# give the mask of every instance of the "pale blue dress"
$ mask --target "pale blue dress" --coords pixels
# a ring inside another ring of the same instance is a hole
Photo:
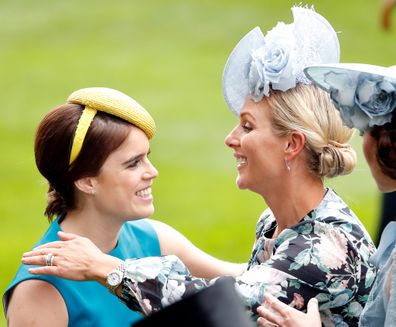
[[[375,327],[383,326],[387,327],[396,326],[396,240],[396,222],[392,222],[387,225],[382,234],[380,244],[377,250],[370,260],[378,269],[377,278],[374,284],[366,305],[362,313],[359,326],[362,327],[366,327],[370,326]]]

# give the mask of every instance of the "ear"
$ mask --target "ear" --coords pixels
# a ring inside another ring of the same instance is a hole
[[[85,178],[81,178],[75,181],[74,182],[75,187],[80,191],[87,194],[93,194],[95,193],[96,179],[93,177],[83,177]]]
[[[294,132],[289,133],[287,139],[287,141],[285,147],[285,151],[286,159],[289,161],[293,160],[304,148],[306,140],[306,139],[305,135],[301,132],[297,131],[292,131]]]

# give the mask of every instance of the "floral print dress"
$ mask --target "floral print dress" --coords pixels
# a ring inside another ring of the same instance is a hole
[[[282,301],[300,310],[305,310],[308,300],[313,297],[318,298],[323,326],[357,326],[361,312],[366,302],[376,275],[375,269],[368,261],[375,248],[367,232],[353,212],[332,189],[328,189],[325,196],[319,206],[301,219],[299,223],[282,231],[276,239],[270,239],[276,227],[276,220],[270,209],[265,210],[257,224],[255,241],[252,254],[246,271],[235,279],[235,286],[245,305],[255,318],[256,308],[262,303],[264,294],[269,292]],[[187,296],[215,282],[192,276],[182,262],[175,256],[165,256],[126,261],[126,270],[120,297],[131,309],[142,312],[147,315]]]

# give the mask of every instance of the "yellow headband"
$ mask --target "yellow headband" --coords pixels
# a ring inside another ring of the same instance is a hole
[[[67,102],[74,104],[84,105],[85,107],[78,122],[73,141],[70,155],[69,166],[73,163],[80,153],[85,137],[97,111],[101,111],[115,116],[133,124],[142,130],[150,140],[153,136],[156,128],[154,120],[150,115],[141,105],[131,98],[123,93],[109,88],[96,87],[94,88],[88,88],[77,90],[70,95]]]

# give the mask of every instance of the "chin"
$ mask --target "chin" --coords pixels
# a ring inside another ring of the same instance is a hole
[[[390,193],[396,191],[396,187],[395,185],[391,186],[393,185],[378,185],[378,188],[380,192],[385,193]]]
[[[378,176],[374,176],[377,186],[380,192],[384,193],[388,193],[396,191],[396,180],[393,179],[389,177],[386,177],[378,178]]]
[[[236,180],[236,184],[238,188],[242,190],[247,189],[246,183],[244,183],[244,182],[240,177],[239,175]]]
[[[148,218],[153,215],[154,211],[154,206],[150,206],[152,207],[146,209],[146,208],[141,210],[137,213],[136,212],[135,215],[138,214],[136,215],[140,218],[137,219],[145,218]]]

